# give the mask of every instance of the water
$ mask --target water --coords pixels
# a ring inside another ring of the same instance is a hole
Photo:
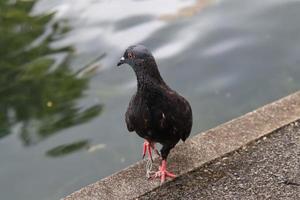
[[[281,0],[249,1],[228,0],[224,1],[203,0],[195,1],[165,0],[163,6],[160,0],[146,1],[126,0],[122,1],[94,0],[41,0],[39,1],[1,1],[0,6],[0,111],[0,189],[1,199],[44,200],[58,199],[84,186],[119,170],[141,159],[141,139],[127,131],[124,120],[124,114],[131,95],[135,90],[135,78],[131,69],[125,66],[119,69],[115,65],[126,47],[132,44],[143,43],[151,49],[158,62],[162,76],[170,86],[186,97],[192,105],[194,116],[193,134],[206,130],[281,97],[300,89],[300,34],[300,5],[298,0],[279,1]]]

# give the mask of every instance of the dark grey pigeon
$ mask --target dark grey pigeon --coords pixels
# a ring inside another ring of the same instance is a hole
[[[154,177],[160,177],[162,184],[164,182],[166,177],[174,177],[176,176],[166,170],[166,163],[167,157],[171,149],[181,140],[185,141],[190,134],[192,126],[192,111],[190,105],[187,100],[169,87],[164,81],[161,76],[154,58],[150,51],[144,45],[135,45],[127,48],[123,56],[119,61],[118,66],[126,63],[132,67],[137,77],[137,90],[131,99],[125,116],[127,127],[130,132],[134,131],[141,137],[145,139],[143,150],[143,158],[147,152],[152,161],[152,148],[159,154],[155,147],[155,143],[159,143],[163,146],[160,151],[162,163]]]

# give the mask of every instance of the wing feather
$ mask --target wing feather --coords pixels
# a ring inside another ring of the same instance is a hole
[[[133,109],[133,104],[135,96],[134,94],[133,97],[132,97],[126,112],[125,115],[125,119],[128,131],[130,132],[134,131],[134,126],[133,111],[134,107]]]

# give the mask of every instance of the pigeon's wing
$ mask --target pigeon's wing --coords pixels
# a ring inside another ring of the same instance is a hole
[[[159,105],[160,108],[156,110],[155,115],[156,121],[156,125],[160,130],[165,131],[171,132],[172,134],[179,135],[179,136],[184,142],[190,133],[192,125],[192,111],[190,106],[187,100],[184,99],[184,98],[174,91],[169,91],[168,95],[167,95],[166,99],[162,99],[161,103]]]
[[[193,121],[192,110],[190,105],[187,100],[182,97],[182,101],[181,110],[182,110],[181,114],[183,117],[180,123],[181,123],[181,126],[179,134],[180,134],[180,138],[184,141],[189,137],[191,130]]]
[[[150,114],[149,109],[147,105],[141,96],[138,96],[137,94],[133,96],[130,102],[127,110],[125,115],[125,119],[127,127],[130,132],[134,131],[138,132],[143,133],[147,131],[150,125]]]
[[[158,130],[163,131],[168,128],[169,122],[169,115],[163,111],[165,110],[159,107],[157,107],[151,112],[152,114],[152,119],[151,124],[155,126],[153,128]]]
[[[134,131],[134,118],[133,113],[134,109],[133,107],[135,96],[134,94],[133,97],[132,97],[126,112],[125,115],[125,119],[128,131],[130,132]]]

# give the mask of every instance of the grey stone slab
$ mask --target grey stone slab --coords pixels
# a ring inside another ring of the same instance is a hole
[[[240,117],[203,133],[200,133],[187,141],[176,146],[172,151],[168,159],[168,169],[180,176],[198,168],[204,164],[207,163],[228,153],[236,150],[261,137],[271,133],[280,128],[290,123],[300,119],[300,91]],[[145,177],[145,162],[141,161],[125,169],[99,181],[83,188],[66,197],[65,200],[75,200],[118,199],[133,199],[143,195],[161,186],[158,180],[148,180]],[[159,163],[159,159],[155,159],[155,169]]]

